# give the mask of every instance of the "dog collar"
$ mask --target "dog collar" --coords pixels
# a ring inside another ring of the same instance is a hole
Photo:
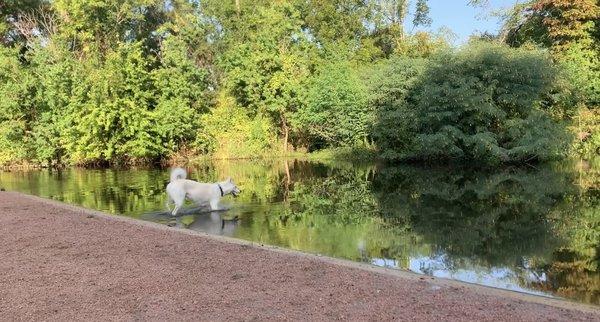
[[[221,195],[222,198],[224,196],[224,192],[222,188],[218,182],[217,185],[220,191]]]

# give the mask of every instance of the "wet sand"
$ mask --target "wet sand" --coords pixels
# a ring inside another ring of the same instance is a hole
[[[101,213],[13,192],[0,192],[0,320],[307,320],[382,320],[563,321],[600,321],[600,308],[579,304],[429,277],[271,247],[169,227]]]

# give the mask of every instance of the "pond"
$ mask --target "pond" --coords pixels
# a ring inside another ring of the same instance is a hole
[[[189,205],[181,216],[171,217],[165,212],[165,189],[169,174],[166,169],[110,170],[90,170],[80,169],[0,172],[0,187],[117,214],[174,226],[383,266],[522,292],[563,298],[600,305],[600,162],[569,162],[522,168],[513,167],[495,171],[407,166],[390,166],[374,163],[354,163],[339,161],[314,161],[277,159],[269,161],[216,161],[188,168],[190,179],[211,182],[231,176],[242,190],[240,198],[226,197],[222,203],[231,209],[222,213],[208,213]]]

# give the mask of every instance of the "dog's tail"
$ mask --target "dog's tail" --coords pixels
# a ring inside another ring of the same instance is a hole
[[[172,182],[179,179],[186,179],[187,175],[186,171],[182,168],[175,168],[171,170],[170,177],[170,182]]]

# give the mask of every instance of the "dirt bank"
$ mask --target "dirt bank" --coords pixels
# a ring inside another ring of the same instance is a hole
[[[516,320],[523,321],[558,320],[563,321],[600,320],[600,308],[530,296],[377,268],[352,263],[234,241],[98,213],[12,192],[0,192],[0,319],[101,320],[267,320],[330,320],[334,319],[367,320]]]

